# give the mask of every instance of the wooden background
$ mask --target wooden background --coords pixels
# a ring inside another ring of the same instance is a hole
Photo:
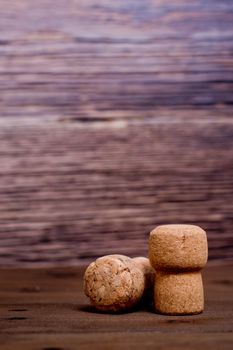
[[[146,254],[148,234],[157,224],[183,222],[201,225],[208,232],[210,260],[230,260],[233,254],[232,234],[233,214],[233,121],[232,117],[233,59],[233,2],[224,0],[193,0],[118,0],[39,0],[0,0],[0,261],[1,265],[24,264],[75,264],[89,261],[97,256],[115,252],[132,255]]]

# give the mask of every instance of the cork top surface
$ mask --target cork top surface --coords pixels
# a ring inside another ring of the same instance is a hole
[[[201,228],[195,225],[173,224],[171,225],[162,225],[157,227],[150,233],[149,244],[149,258],[152,266],[156,269],[171,269],[177,270],[182,269],[195,270],[204,267],[207,261],[208,254],[207,239],[205,231]]]
[[[183,236],[184,234],[187,235],[206,235],[206,232],[200,227],[196,225],[186,224],[168,224],[166,225],[161,225],[157,226],[154,230],[152,230],[150,234],[156,233],[157,235],[160,231],[163,234],[174,235]]]

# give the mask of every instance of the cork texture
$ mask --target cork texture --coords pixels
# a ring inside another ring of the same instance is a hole
[[[154,303],[156,312],[164,314],[176,315],[189,314],[197,314],[202,312],[204,308],[204,297],[203,290],[202,277],[200,272],[178,273],[171,274],[162,272],[156,272],[156,279],[154,291]]]
[[[178,315],[193,314],[201,313],[204,309],[204,295],[201,270],[206,264],[208,255],[208,250],[206,232],[200,227],[192,225],[165,225],[156,227],[150,234],[149,243],[149,257],[151,265],[155,268],[154,300],[154,305],[156,312],[164,314]]]
[[[141,299],[144,293],[145,283],[144,274],[133,261],[132,259],[122,255],[108,255],[98,259],[89,265],[84,274],[84,292],[89,298],[92,305],[97,309],[101,311],[117,311],[126,310],[136,305]]]
[[[176,224],[172,225],[164,225],[156,227],[150,234],[149,243],[149,257],[151,264],[154,268],[159,270],[166,269],[176,270],[178,269],[193,270],[203,268],[207,261],[208,253],[206,233],[202,228],[194,225],[181,225]]]
[[[152,289],[153,289],[155,278],[155,271],[153,267],[152,267],[148,258],[144,257],[136,257],[132,259],[133,261],[137,266],[143,273],[144,277],[144,290],[146,294]]]

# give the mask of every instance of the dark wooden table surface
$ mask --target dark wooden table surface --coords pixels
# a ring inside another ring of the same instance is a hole
[[[233,254],[232,234],[233,216],[233,141],[232,98],[233,2],[225,0],[162,0],[123,0],[119,1],[103,0],[40,0],[0,1],[0,263],[5,265],[56,264],[77,264],[103,254],[118,253],[134,255],[147,254],[147,240],[149,231],[161,223],[193,223],[202,226],[208,233],[210,259],[231,259]]]
[[[194,349],[231,350],[233,345],[233,311],[232,307],[233,297],[233,265],[225,265],[223,266],[210,266],[205,269],[204,276],[206,303],[205,310],[202,314],[193,316],[166,316],[155,314],[150,307],[143,307],[128,313],[116,315],[96,313],[89,305],[88,300],[84,295],[82,289],[82,282],[83,268],[29,269],[0,269],[0,350],[47,350],[132,349]]]

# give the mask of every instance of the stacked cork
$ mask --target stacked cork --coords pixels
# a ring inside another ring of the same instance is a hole
[[[204,296],[201,272],[207,261],[208,250],[206,234],[204,230],[197,226],[191,225],[163,225],[156,228],[150,233],[149,244],[149,260],[143,257],[139,257],[132,259],[122,255],[109,255],[99,258],[88,266],[84,276],[84,292],[89,298],[91,303],[97,310],[111,312],[123,311],[132,308],[144,299],[149,298],[153,293],[154,307],[157,313],[174,315],[197,314],[203,311],[204,307]]]
[[[199,227],[192,225],[165,225],[156,227],[150,234],[149,243],[149,257],[151,264],[155,270],[154,303],[156,311],[163,314],[181,315],[184,314],[197,314],[203,311],[204,307],[204,297],[201,270],[206,264],[208,254],[206,232]]]

